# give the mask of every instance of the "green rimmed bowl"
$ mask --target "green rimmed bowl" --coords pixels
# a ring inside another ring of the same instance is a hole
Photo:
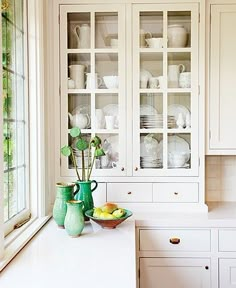
[[[116,228],[119,224],[123,222],[128,218],[132,216],[132,212],[126,209],[124,209],[126,213],[125,214],[125,215],[120,218],[114,219],[102,219],[94,217],[93,216],[93,209],[85,211],[85,214],[88,218],[92,220],[98,224],[103,228],[110,229],[112,229]]]

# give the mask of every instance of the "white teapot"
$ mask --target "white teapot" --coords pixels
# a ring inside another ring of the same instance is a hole
[[[81,129],[85,129],[89,127],[90,123],[90,118],[88,114],[82,114],[80,113],[73,115],[70,113],[68,113],[68,114],[70,121],[70,125],[73,127],[77,127]]]

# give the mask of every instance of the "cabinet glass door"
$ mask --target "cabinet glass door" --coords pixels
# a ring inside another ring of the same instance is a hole
[[[72,140],[69,135],[69,130],[73,127],[79,127],[83,135],[89,139],[96,135],[100,137],[102,141],[102,145],[106,155],[96,159],[93,174],[95,176],[105,175],[110,176],[125,175],[125,136],[126,132],[125,125],[125,66],[124,58],[125,48],[124,44],[125,33],[124,8],[119,5],[62,5],[60,9],[60,41],[61,109],[61,146],[68,144],[73,144]],[[74,170],[72,164],[69,159],[62,157],[62,176],[74,176]],[[78,167],[81,167],[81,152],[74,147],[75,154]],[[89,163],[89,159],[85,159],[85,163]]]
[[[133,94],[134,110],[139,112],[134,114],[135,129],[133,133],[134,141],[134,167],[135,175],[186,176],[198,175],[198,50],[198,5],[192,4],[183,5],[179,4],[167,5],[155,4],[157,5],[134,5],[133,16],[133,45],[134,49],[133,62]]]

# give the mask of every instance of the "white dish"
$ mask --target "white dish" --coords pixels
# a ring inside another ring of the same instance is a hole
[[[178,136],[174,135],[175,136],[169,136],[168,139],[168,153],[177,153],[175,152],[181,153],[185,153],[186,155],[186,162],[188,162],[190,158],[190,150],[189,143],[184,139]]]
[[[181,166],[172,166],[174,165],[169,166],[167,167],[171,169],[184,168],[189,168],[190,165],[187,163]]]
[[[158,112],[153,106],[146,104],[141,104],[140,107],[140,115],[157,115],[158,113]]]
[[[182,113],[184,121],[185,123],[186,119],[186,115],[191,113],[190,112],[189,109],[182,105],[178,104],[172,104],[168,106],[168,116],[174,116],[176,121],[177,121],[179,114],[180,113]]]
[[[149,71],[144,69],[140,69],[140,78],[145,77],[145,75],[148,79],[152,77],[152,75]]]
[[[104,107],[103,108],[104,116],[114,116],[116,117],[115,122],[115,128],[118,128],[119,126],[119,113],[118,104],[109,104]]]

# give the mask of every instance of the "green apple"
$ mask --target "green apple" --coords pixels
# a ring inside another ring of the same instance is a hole
[[[115,219],[117,218],[113,215],[107,212],[102,212],[99,217],[101,219]]]
[[[110,203],[108,202],[104,204],[101,208],[103,212],[111,213],[117,209],[118,208],[117,204],[113,203]]]
[[[113,215],[117,218],[120,218],[125,215],[126,212],[123,208],[119,208],[113,212],[112,215]]]
[[[93,217],[98,218],[100,218],[100,215],[102,212],[101,208],[96,208],[95,206],[93,213]]]

